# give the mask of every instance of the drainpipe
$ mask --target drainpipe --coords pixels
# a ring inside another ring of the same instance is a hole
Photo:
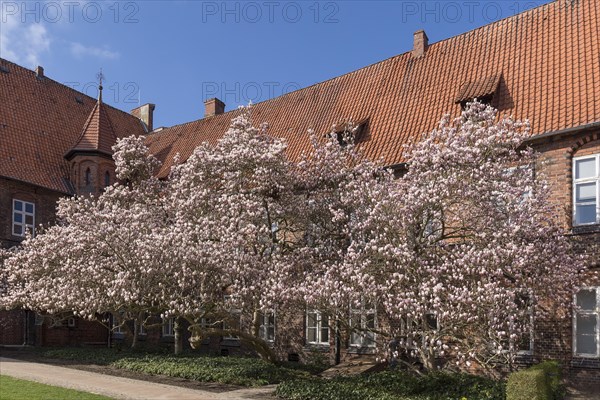
[[[27,344],[27,339],[29,326],[28,319],[28,312],[27,310],[23,310],[23,319],[24,317],[23,326],[23,346],[26,346]]]

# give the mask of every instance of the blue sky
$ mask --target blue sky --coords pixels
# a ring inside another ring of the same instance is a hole
[[[546,3],[551,0],[519,1],[460,0],[426,1],[72,1],[0,1],[0,56],[29,68],[42,65],[48,77],[94,96],[97,92],[96,76],[101,67],[106,80],[103,98],[106,102],[126,111],[148,102],[156,103],[155,126],[169,126],[201,118],[204,111],[203,100],[217,96],[227,104],[227,110],[252,102],[257,102],[349,72],[410,50],[414,31],[424,29],[433,43]]]

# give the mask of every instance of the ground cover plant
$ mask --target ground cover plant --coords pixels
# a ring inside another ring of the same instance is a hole
[[[153,375],[163,375],[203,382],[210,382],[246,386],[258,386],[277,383],[287,380],[310,377],[310,373],[301,368],[292,368],[288,365],[280,366],[257,358],[239,357],[227,357],[200,355],[192,353],[183,353],[179,355],[171,355],[158,352],[130,351],[116,351],[112,349],[88,349],[70,348],[49,350],[41,352],[44,357],[79,361],[111,366],[122,369]]]
[[[107,400],[111,398],[99,395],[75,390],[52,386],[14,378],[8,376],[0,375],[0,398],[4,400],[20,400],[24,399],[31,400],[46,400],[50,399],[73,400]]]
[[[350,377],[339,377],[329,380],[315,378],[286,381],[278,386],[276,392],[279,397],[290,400],[468,400],[474,399],[481,400],[505,400],[505,384],[500,381],[466,374],[434,373],[418,376],[410,372],[388,372],[383,372]]]

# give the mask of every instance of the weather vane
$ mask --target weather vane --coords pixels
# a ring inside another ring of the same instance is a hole
[[[99,98],[98,96],[99,101],[102,101],[102,92],[103,88],[102,83],[105,78],[105,77],[102,71],[102,67],[98,73],[97,73],[96,77],[99,83],[98,90],[99,88]]]
[[[101,91],[102,89],[102,83],[105,78],[105,77],[102,71],[102,67],[98,73],[97,73],[96,77],[99,83],[99,87]]]

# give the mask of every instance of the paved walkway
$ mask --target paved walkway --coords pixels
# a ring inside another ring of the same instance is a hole
[[[191,389],[95,373],[73,369],[0,357],[0,374],[22,379],[99,394],[118,399],[153,400],[224,400],[269,399],[274,390],[274,386],[258,388],[251,388],[219,393]]]

